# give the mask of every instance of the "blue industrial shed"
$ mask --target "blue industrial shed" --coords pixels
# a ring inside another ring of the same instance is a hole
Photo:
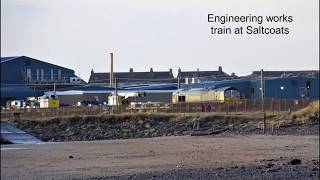
[[[305,77],[281,77],[277,78],[271,78],[265,79],[264,84],[264,97],[268,98],[287,99],[297,99],[302,98],[319,99],[319,78]],[[253,80],[252,82],[251,80],[250,93],[250,97],[254,98],[261,97],[260,85],[261,81],[262,80]]]
[[[280,77],[264,78],[264,98],[290,99],[308,98],[313,99],[319,99],[319,78],[313,77],[299,77]],[[219,81],[206,82],[186,85],[181,86],[184,88],[218,88],[230,86],[237,88],[241,93],[241,98],[261,98],[261,79],[257,78],[245,78],[243,79],[239,79]]]
[[[44,92],[52,89],[54,87],[40,88],[34,88],[31,86],[32,84],[61,83],[69,83],[71,78],[76,77],[74,70],[63,67],[25,56],[17,56],[13,57],[1,57],[1,105],[4,105],[6,101],[14,99],[24,99],[30,96],[38,96],[43,95]]]
[[[39,60],[24,56],[18,56],[14,57],[1,57],[1,84],[18,84],[33,83],[37,83],[58,82],[56,83],[65,82],[70,82],[70,78],[75,76],[74,70],[59,66]]]

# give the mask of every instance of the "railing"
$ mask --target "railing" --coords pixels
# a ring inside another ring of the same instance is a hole
[[[260,98],[259,100],[253,99],[242,99],[242,100],[222,102],[213,101],[209,102],[193,103],[179,103],[175,104],[167,103],[153,103],[141,105],[133,106],[107,106],[75,107],[43,108],[32,108],[10,109],[5,109],[1,110],[1,119],[7,119],[20,118],[33,120],[34,119],[42,119],[65,116],[74,116],[91,115],[95,115],[103,113],[108,114],[134,113],[141,112],[153,113],[157,112],[166,113],[182,113],[205,112],[222,112],[226,113],[237,112],[253,112],[262,111],[273,112],[273,113],[286,111],[288,112],[297,110],[307,106],[312,100],[304,99],[266,99],[262,101]]]

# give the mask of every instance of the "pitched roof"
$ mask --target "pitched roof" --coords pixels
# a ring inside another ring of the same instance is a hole
[[[0,60],[1,63],[9,61],[17,58],[21,57],[23,56],[13,56],[11,57],[1,57],[1,62]]]
[[[116,78],[118,83],[123,83],[142,82],[170,82],[174,79],[173,75],[171,71],[156,71],[154,72],[114,72],[113,76]],[[110,73],[98,73],[92,72],[89,79],[89,83],[109,83]]]
[[[195,77],[215,77],[228,76],[229,78],[229,75],[222,71],[182,71],[178,73],[178,77],[179,75],[181,78],[190,77],[188,78]]]
[[[71,71],[75,71],[74,70],[64,67],[54,64],[40,60],[26,56],[14,56],[10,57],[1,57],[1,63],[3,63],[7,62],[21,58],[28,58],[28,59],[37,61],[45,63],[51,65],[62,68],[67,69]]]

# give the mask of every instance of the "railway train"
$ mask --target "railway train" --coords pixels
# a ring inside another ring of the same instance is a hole
[[[213,89],[197,88],[187,90],[183,89],[182,90],[178,90],[172,94],[172,102],[173,104],[186,102],[186,103],[190,102],[194,103],[199,102],[214,101],[223,102],[233,100],[239,100],[240,98],[240,92],[238,89],[228,86],[230,87],[225,87]]]

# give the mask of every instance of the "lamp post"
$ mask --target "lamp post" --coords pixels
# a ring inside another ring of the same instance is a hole
[[[279,101],[279,111],[281,108],[281,96],[283,89],[284,91],[284,86],[280,86],[280,90]]]

